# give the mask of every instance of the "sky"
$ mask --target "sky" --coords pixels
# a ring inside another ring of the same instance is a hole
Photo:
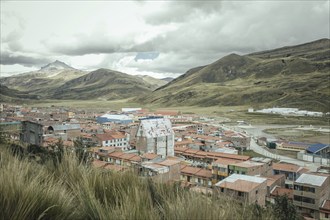
[[[231,53],[243,54],[286,46],[299,44],[324,38],[330,38],[330,9],[329,0],[292,1],[276,0],[272,1],[268,0],[256,1],[245,0],[235,1],[157,1],[81,1],[77,0],[67,1],[57,1],[1,0],[1,48],[0,76],[6,76],[36,70],[45,65],[56,60],[62,61],[75,68],[89,71],[101,68],[106,68],[131,74],[149,75],[156,78],[175,77],[194,67],[209,64]]]

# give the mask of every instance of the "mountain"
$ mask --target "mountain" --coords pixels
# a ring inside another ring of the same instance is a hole
[[[119,72],[106,69],[98,69],[87,74],[83,76],[68,81],[54,91],[50,98],[61,99],[93,99],[97,98],[108,99],[119,99],[132,97],[138,94],[145,94],[152,91],[153,85],[146,82],[142,79],[134,76]]]
[[[156,89],[162,86],[163,86],[169,82],[169,81],[162,79],[153,78],[153,77],[146,75],[136,75],[145,81],[147,83],[152,85],[152,90]]]
[[[57,60],[54,62],[46,65],[39,70],[20,74],[13,76],[5,77],[0,79],[0,84],[5,85],[11,89],[12,89],[24,92],[28,92],[29,94],[36,95],[42,98],[53,92],[53,90],[62,85],[66,82],[70,80],[81,76],[86,74],[86,72],[75,69],[64,63]]]
[[[74,68],[68,65],[63,62],[56,60],[55,62],[48,64],[45,66],[41,67],[40,71],[55,71],[69,69],[74,70]]]
[[[23,99],[38,99],[40,98],[36,95],[31,95],[24,92],[19,91],[17,90],[11,89],[4,85],[0,85],[0,102],[11,102],[20,101]]]
[[[214,106],[218,105],[225,106],[245,105],[255,107],[270,107],[274,106],[289,107],[300,107],[309,110],[316,110],[328,112],[330,104],[330,39],[322,39],[321,40],[299,45],[281,48],[244,55],[231,54],[220,59],[208,65],[194,68],[189,70],[184,74],[165,85],[157,89],[153,92],[135,100],[144,103],[152,103],[170,106],[185,105]]]
[[[160,79],[167,82],[171,82],[174,78],[170,77],[166,77],[164,78]]]

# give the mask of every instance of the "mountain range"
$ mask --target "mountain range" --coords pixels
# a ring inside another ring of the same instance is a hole
[[[169,106],[186,105],[211,106],[220,105],[225,106],[248,105],[252,107],[271,107],[275,106],[288,107],[299,107],[299,108],[329,112],[330,104],[330,39],[322,39],[317,41],[304,44],[244,55],[231,54],[220,59],[208,65],[193,68],[189,70],[184,74],[165,85],[161,87],[144,97],[137,98],[137,101],[145,103],[152,103]]]
[[[0,91],[1,99],[8,100],[15,98],[22,98],[21,93],[30,94],[25,98],[38,99],[98,99],[96,98],[109,100],[127,98],[153,91],[155,89],[166,84],[168,79],[164,80],[158,79],[148,76],[134,76],[119,72],[103,68],[90,72],[78,70],[60,61],[56,60],[55,62],[45,65],[39,70],[4,78],[0,78],[1,87],[5,88]]]
[[[244,55],[230,54],[208,65],[196,67],[189,70],[184,74],[175,79],[155,79],[149,76],[134,76],[107,69],[100,69],[90,72],[83,71],[75,69],[60,61],[56,61],[45,66],[39,70],[9,77],[1,78],[0,82],[2,86],[0,93],[1,100],[6,97],[47,99],[103,99],[107,100],[128,98],[132,97],[135,101],[146,104],[150,103],[165,106],[193,105],[202,106],[224,106],[247,105],[253,107],[297,107],[309,110],[315,110],[329,112],[330,100],[330,39],[322,39],[316,41],[294,46],[289,46],[281,48]],[[21,94],[30,94],[25,96]]]

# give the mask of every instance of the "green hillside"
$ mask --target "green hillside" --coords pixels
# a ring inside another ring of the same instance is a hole
[[[50,97],[57,99],[91,99],[100,98],[109,100],[126,98],[147,93],[148,92],[152,91],[153,86],[142,79],[134,76],[119,72],[106,69],[99,69],[85,75],[69,81],[57,88],[54,92]]]
[[[311,43],[245,55],[230,54],[209,65],[195,68],[188,71],[183,75],[146,96],[141,97],[135,100],[145,103],[152,103],[160,105],[175,106],[180,105],[217,106],[215,105],[226,106],[247,105],[253,107],[271,107],[275,106],[284,107],[297,107],[309,110],[315,110],[328,112],[330,104],[330,39],[323,39]]]

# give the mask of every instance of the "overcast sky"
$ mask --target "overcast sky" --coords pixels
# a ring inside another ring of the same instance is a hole
[[[100,68],[107,68],[133,74],[147,74],[158,78],[166,76],[178,76],[193,67],[208,64],[232,52],[243,54],[262,50],[303,43],[323,38],[329,38],[329,6],[329,0],[317,1],[313,0],[307,1],[247,1],[104,1],[23,1],[1,1],[1,76],[11,74],[36,70],[50,62],[60,60],[78,69],[93,70]]]

